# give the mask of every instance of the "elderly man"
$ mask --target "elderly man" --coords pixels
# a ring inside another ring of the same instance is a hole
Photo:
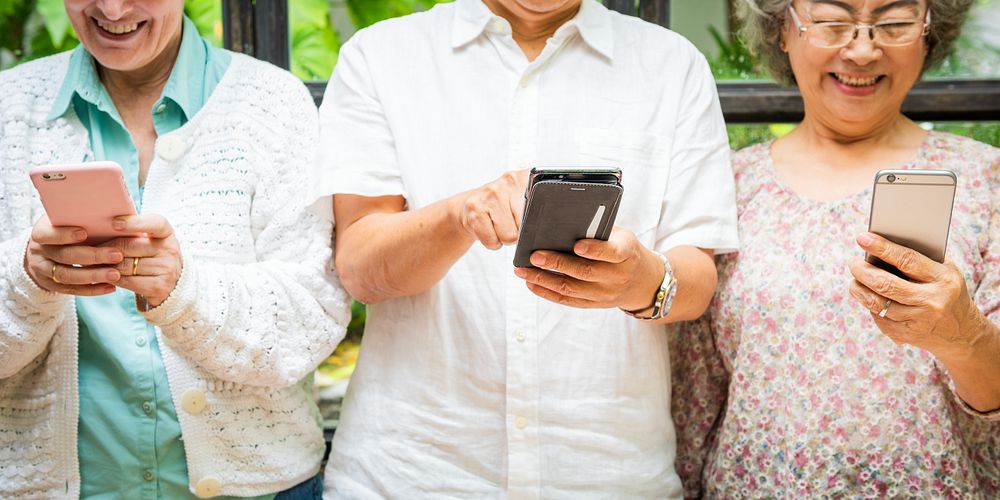
[[[669,30],[609,11],[594,0],[460,0],[416,15],[390,20],[357,33],[343,48],[321,109],[322,147],[317,183],[321,195],[334,194],[337,268],[346,289],[369,306],[368,324],[359,364],[348,393],[327,472],[327,494],[336,498],[661,497],[680,495],[681,486],[673,467],[675,439],[669,408],[670,384],[666,323],[698,317],[706,307],[717,283],[712,254],[736,248],[735,212],[726,133],[708,64],[692,45]],[[531,260],[539,269],[514,269],[512,263],[529,167],[567,165],[620,167],[625,194],[610,241],[580,240],[571,255],[536,251]]]

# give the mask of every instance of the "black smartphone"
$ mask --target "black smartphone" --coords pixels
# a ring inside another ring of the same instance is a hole
[[[514,259],[515,267],[534,267],[530,262],[530,255],[537,250],[548,250],[566,253],[571,253],[576,242],[581,239],[594,239],[607,240],[613,227],[623,192],[621,184],[621,169],[614,167],[599,167],[595,168],[532,168],[526,193],[526,203]]]
[[[945,170],[912,170],[881,170],[876,175],[873,190],[869,231],[901,245],[915,250],[937,262],[944,262],[957,183],[956,173]],[[876,266],[905,279],[905,275],[895,267],[871,255],[866,255],[866,260]]]

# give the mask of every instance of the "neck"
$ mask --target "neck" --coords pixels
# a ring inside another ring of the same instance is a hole
[[[487,7],[495,14],[505,19],[510,23],[514,40],[525,53],[529,60],[533,60],[539,55],[547,40],[553,36],[557,29],[576,15],[581,5],[581,0],[570,1],[556,10],[545,12],[534,11],[515,1],[493,0],[483,0]]]
[[[159,54],[148,64],[138,69],[122,71],[106,68],[97,63],[97,69],[99,77],[109,94],[116,103],[126,98],[130,100],[138,98],[157,99],[162,93],[178,55],[182,37],[182,33],[179,29],[177,34],[172,38],[164,50]]]
[[[900,113],[886,116],[874,123],[854,126],[840,124],[834,125],[817,118],[813,118],[807,113],[796,132],[802,134],[806,141],[820,147],[834,147],[851,149],[860,151],[894,145],[902,139],[912,138],[916,134],[923,134],[923,130],[913,122]]]

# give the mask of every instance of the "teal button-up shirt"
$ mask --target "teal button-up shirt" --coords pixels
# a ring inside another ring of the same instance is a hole
[[[102,296],[76,298],[79,329],[79,380],[80,412],[78,446],[82,498],[166,499],[191,498],[182,436],[154,329],[136,309],[134,293],[118,288],[114,293]],[[88,131],[93,160],[112,160],[122,165],[126,183],[137,209],[141,211],[143,188],[139,184],[139,156],[134,143],[107,91],[99,79],[94,59],[81,45],[72,53],[66,77],[49,116],[50,120],[67,115],[72,110]],[[231,57],[228,52],[211,47],[198,33],[193,23],[185,17],[181,44],[178,55],[162,94],[151,109],[157,135],[164,135],[183,125],[200,110],[229,66]]]

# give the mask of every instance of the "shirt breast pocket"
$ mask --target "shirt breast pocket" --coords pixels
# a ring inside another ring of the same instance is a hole
[[[615,225],[633,231],[645,245],[655,244],[654,229],[658,226],[669,176],[670,141],[661,136],[643,132],[609,129],[581,128],[576,130],[576,139],[578,150],[578,160],[582,166],[604,166],[617,167],[622,170],[623,195]]]

